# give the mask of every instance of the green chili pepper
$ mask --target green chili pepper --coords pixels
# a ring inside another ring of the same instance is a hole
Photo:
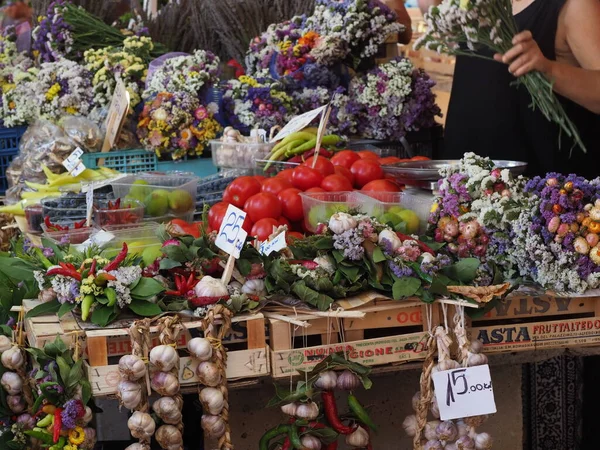
[[[44,418],[37,422],[36,426],[40,428],[45,428],[50,425],[51,425],[53,417],[53,415],[51,414],[47,414]]]
[[[55,265],[47,258],[46,258],[41,249],[35,246],[34,251],[40,260],[45,268],[48,269]]]
[[[377,427],[370,417],[367,412],[360,403],[356,397],[352,393],[348,397],[348,404],[350,409],[358,419],[361,422],[375,432],[377,432]]]
[[[270,441],[276,437],[285,434],[289,434],[290,426],[288,425],[280,425],[274,428],[273,428],[265,433],[262,437],[259,442],[259,450],[268,450],[268,446]]]
[[[105,288],[104,293],[108,299],[108,301],[107,306],[111,307],[116,303],[117,297],[116,291],[112,288]]]
[[[86,321],[89,315],[91,307],[95,300],[95,297],[92,295],[86,295],[83,300],[81,304],[82,318],[83,321]]]
[[[292,448],[296,449],[301,450],[304,448],[302,444],[300,439],[298,427],[294,424],[293,424],[289,427],[289,431],[288,436],[292,445]]]
[[[66,443],[66,441],[65,437],[60,437],[57,443],[49,448],[49,450],[59,450],[63,449]]]

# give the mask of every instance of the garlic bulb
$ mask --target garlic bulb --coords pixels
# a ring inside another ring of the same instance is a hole
[[[338,377],[334,371],[329,370],[320,373],[317,381],[313,384],[318,388],[324,390],[331,390],[335,389],[337,385]]]
[[[169,372],[177,365],[179,361],[179,357],[175,348],[169,345],[160,345],[153,348],[150,352],[149,358],[151,363],[159,370],[163,372]]]
[[[13,345],[11,341],[8,337],[4,335],[0,335],[0,354],[10,349]]]
[[[128,420],[128,427],[130,431],[132,436],[137,439],[148,440],[151,438],[155,431],[155,422],[149,414],[139,411],[135,411],[132,415]]]
[[[29,430],[33,429],[36,425],[36,419],[33,418],[30,414],[26,413],[22,414],[17,417],[17,423],[21,424],[24,430]]]
[[[388,248],[383,245],[384,241],[388,246],[390,246],[394,253],[402,246],[402,241],[394,231],[390,229],[384,229],[379,233],[378,242],[379,246],[383,248]]]
[[[9,395],[6,397],[6,401],[9,408],[13,413],[18,414],[22,413],[26,409],[27,405],[21,395]]]
[[[191,355],[195,358],[199,359],[201,362],[210,360],[212,356],[213,352],[213,348],[208,339],[199,337],[197,337],[192,339],[188,342],[187,347]]]
[[[22,392],[23,385],[23,381],[17,373],[8,371],[1,376],[0,383],[8,395],[16,395]]]
[[[491,436],[487,433],[483,432],[485,433],[480,433],[475,436],[474,440],[476,449],[479,450],[489,450],[492,448],[493,440]]]
[[[346,231],[357,227],[357,222],[355,218],[349,214],[343,212],[339,212],[332,215],[329,221],[328,226],[331,231],[335,234],[340,234]]]
[[[95,429],[89,427],[85,427],[84,430],[85,438],[83,443],[79,445],[79,449],[86,450],[93,450],[95,446],[96,442],[96,433]]]
[[[481,353],[483,350],[483,344],[481,341],[477,340],[473,340],[472,342],[471,340],[469,351],[473,353]]]
[[[469,435],[469,431],[470,429],[463,420],[458,420],[456,423],[458,433],[458,437],[461,437]]]
[[[436,396],[434,395],[431,402],[430,410],[434,418],[439,419],[440,417],[439,407],[438,404]]]
[[[444,450],[444,445],[438,440],[428,440],[423,447],[423,450]]]
[[[458,432],[455,424],[451,421],[444,421],[437,426],[436,431],[438,435],[439,440],[444,441],[453,441],[457,438]]]
[[[352,447],[362,448],[368,446],[369,442],[369,433],[363,428],[359,426],[354,432],[346,436],[345,440],[346,444]]]
[[[424,438],[430,441],[433,440],[439,440],[440,438],[437,431],[437,428],[440,423],[440,421],[436,420],[435,421],[431,421],[426,423],[424,430]]]
[[[210,387],[205,387],[200,393],[199,397],[204,409],[208,411],[212,415],[216,415],[220,414],[223,409],[225,403],[223,393],[218,389]]]
[[[471,367],[476,366],[484,365],[488,363],[488,359],[486,355],[481,353],[473,353],[469,352],[467,362],[467,366]]]
[[[472,438],[468,436],[464,436],[459,438],[456,442],[456,446],[458,450],[475,450],[475,444]]]
[[[457,361],[448,359],[441,361],[436,365],[434,367],[433,371],[434,373],[444,371],[456,369],[460,367],[460,365]]]
[[[181,409],[179,403],[171,397],[161,397],[153,403],[152,409],[155,413],[164,423],[172,425],[177,425],[181,421],[182,417]]]
[[[317,404],[311,401],[307,403],[300,403],[296,410],[296,417],[300,419],[305,419],[310,421],[314,420],[318,417],[319,413],[319,408]]]
[[[457,450],[456,444],[454,443],[447,443],[444,449],[447,450]]]
[[[360,386],[361,382],[359,378],[355,374],[349,370],[345,370],[338,376],[337,383],[337,388],[341,390],[352,391],[356,389]]]
[[[172,425],[163,425],[156,430],[155,439],[161,447],[166,450],[178,450],[183,449],[183,437],[179,429]]]
[[[224,435],[226,430],[226,425],[224,421],[220,416],[210,415],[203,415],[201,420],[201,424],[203,429],[208,437],[217,439]]]
[[[12,347],[4,351],[1,356],[0,359],[4,367],[11,370],[18,370],[22,368],[25,364],[25,359],[22,352],[17,345]]]
[[[301,444],[303,449],[308,450],[319,450],[323,447],[319,439],[314,436],[310,435],[306,435],[301,438]]]
[[[250,295],[254,295],[260,297],[266,296],[266,290],[264,281],[261,279],[252,279],[246,281],[242,287],[241,291],[245,294]]]
[[[416,435],[418,427],[418,423],[416,415],[410,415],[405,418],[405,419],[403,423],[403,427],[406,433],[409,437],[413,437]]]
[[[180,388],[179,380],[176,376],[169,372],[156,372],[152,377],[151,381],[151,385],[152,389],[162,396],[172,396],[178,393]]]
[[[412,400],[412,406],[414,411],[417,412],[418,410],[419,405],[421,397],[421,393],[419,392],[417,392],[413,395]]]
[[[121,357],[118,365],[120,374],[123,379],[131,381],[135,381],[140,379],[145,376],[147,370],[146,365],[142,359],[137,356],[129,354]]]
[[[124,380],[119,383],[117,389],[117,394],[123,406],[128,409],[132,410],[138,407],[142,400],[142,393],[140,384],[136,382]]]
[[[200,382],[206,386],[213,387],[217,386],[221,383],[222,379],[220,372],[216,364],[208,361],[206,361],[199,364],[196,370],[196,374],[200,380]]]
[[[125,448],[127,449],[124,450],[149,450],[150,448],[149,446],[139,443],[135,443]]]
[[[229,294],[227,288],[220,279],[216,279],[210,276],[206,275],[201,278],[201,279],[196,285],[194,289],[195,295],[198,297],[227,297]]]
[[[93,413],[90,407],[86,406],[85,408],[85,412],[84,416],[80,419],[81,421],[83,426],[85,426],[91,422],[93,418]]]
[[[292,403],[285,404],[281,406],[281,411],[285,414],[289,416],[294,417],[296,414],[296,412],[299,404],[294,402]]]

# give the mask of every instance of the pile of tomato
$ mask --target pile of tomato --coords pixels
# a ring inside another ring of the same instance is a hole
[[[356,152],[349,150],[341,150],[328,159],[321,156],[312,156],[294,168],[281,171],[271,178],[258,175],[237,177],[224,191],[223,201],[212,206],[208,215],[210,229],[218,230],[230,203],[245,211],[247,215],[243,227],[249,234],[262,242],[272,234],[274,226],[287,225],[289,230],[288,236],[301,237],[306,230],[304,223],[304,214],[300,192],[338,192],[356,190],[368,192],[399,192],[404,188],[384,173],[383,165],[406,161],[395,157],[380,158],[376,153],[369,151]],[[424,157],[416,157],[411,160],[429,159]]]

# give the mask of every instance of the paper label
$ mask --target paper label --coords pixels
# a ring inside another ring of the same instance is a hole
[[[105,124],[106,132],[104,143],[102,149],[103,152],[107,152],[114,146],[119,134],[129,108],[130,101],[129,94],[123,82],[117,78],[117,82]]]
[[[248,234],[242,227],[243,224],[246,217],[246,213],[233,205],[229,205],[220,228],[217,238],[215,242],[216,246],[222,250],[238,259]]]
[[[258,136],[261,142],[262,142],[266,143],[268,139],[267,138],[267,134],[266,130],[262,129],[252,129],[249,136],[254,137]]]
[[[276,237],[269,241],[265,241],[261,243],[259,248],[259,252],[267,256],[274,252],[279,251],[287,247],[286,236],[285,230],[284,232],[279,233]]]
[[[93,207],[93,203],[94,201],[93,196],[94,188],[92,184],[86,193],[86,216],[87,226],[91,226],[91,222]]]
[[[78,147],[61,163],[73,177],[75,177],[82,173],[86,168],[80,158],[84,151]]]
[[[291,119],[289,123],[281,129],[277,135],[270,142],[276,142],[283,139],[289,135],[293,133],[301,130],[305,128],[328,107],[326,105],[307,112],[295,117]]]
[[[435,393],[442,421],[495,413],[496,408],[490,371],[488,365],[483,365],[433,373],[433,378]]]

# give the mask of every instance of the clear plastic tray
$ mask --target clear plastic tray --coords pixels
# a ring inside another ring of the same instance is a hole
[[[48,231],[46,225],[42,223],[43,236],[57,244],[69,244],[74,245],[81,244],[88,240],[92,236],[100,230],[94,226],[84,228],[59,231]]]
[[[260,170],[260,174],[267,176],[273,176],[282,171],[286,169],[293,169],[300,165],[300,163],[291,162],[283,161],[276,161],[270,162],[269,166],[265,171],[265,168],[269,162],[268,160],[261,159],[263,160],[256,160],[256,167]]]
[[[145,207],[143,203],[134,199],[121,199],[121,207],[118,209],[109,209],[109,202],[115,203],[118,200],[100,200],[94,204],[94,214],[95,222],[99,227],[104,228],[108,226],[134,224],[143,220]]]
[[[371,216],[377,216],[381,211],[381,203],[376,200],[357,191],[349,191],[347,192],[324,192],[300,193],[302,200],[306,228],[310,231],[315,232],[319,223],[327,223],[330,217],[337,212],[349,212],[365,214]]]
[[[364,194],[377,200],[382,206],[376,218],[383,223],[391,223],[395,228],[398,231],[410,234],[420,234],[425,232],[429,215],[433,201],[433,197],[430,192],[424,192],[414,189],[408,189],[403,192],[369,192]]]
[[[171,217],[177,217],[188,221],[193,219],[196,203],[197,186],[199,178],[194,176],[179,176],[142,173],[127,176],[112,184],[114,196],[122,198],[132,198],[145,204],[145,218],[156,220]],[[178,191],[177,195],[172,193]]]
[[[242,143],[236,142],[230,143],[226,143],[219,140],[210,140],[213,163],[216,167],[225,168],[230,168],[251,169],[255,168],[255,160],[266,159],[274,145],[270,143]]]
[[[122,248],[124,242],[126,242],[130,253],[149,258],[151,254],[158,255],[162,244],[156,233],[159,226],[157,222],[143,222],[145,223],[113,226],[106,227],[106,231],[114,236],[108,243],[104,245],[103,254],[108,257],[116,255]]]

